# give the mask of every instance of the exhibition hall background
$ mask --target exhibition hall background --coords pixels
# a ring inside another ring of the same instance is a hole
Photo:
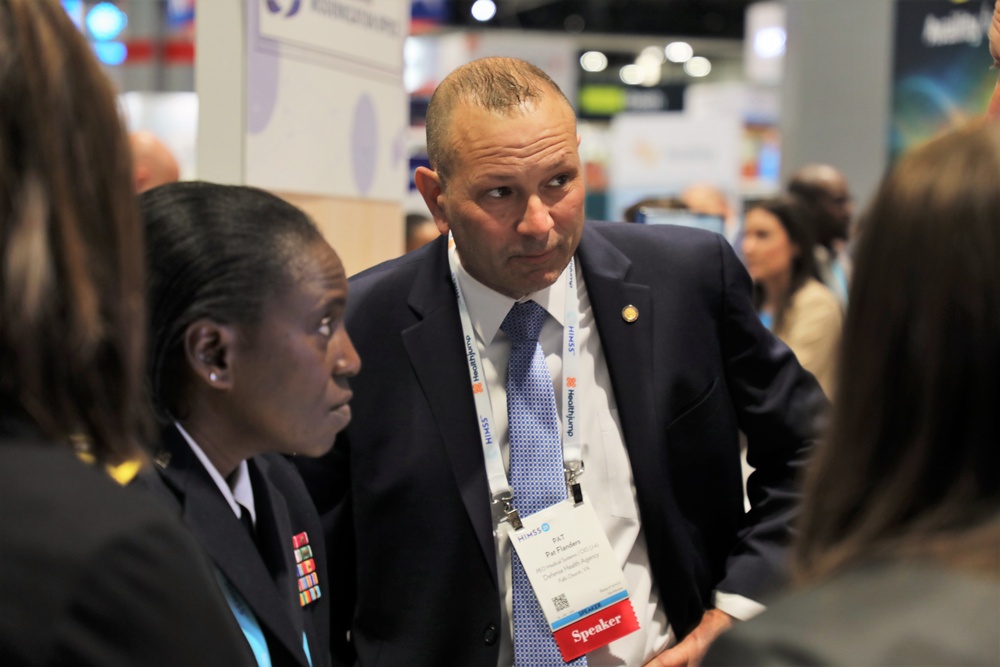
[[[827,162],[844,171],[859,206],[864,207],[888,164],[905,148],[982,112],[996,78],[985,42],[993,0],[584,0],[417,0],[122,0],[115,2],[64,0],[63,4],[93,45],[119,90],[127,125],[157,133],[177,155],[183,177],[256,185],[280,194],[311,212],[352,273],[402,252],[405,214],[426,212],[410,181],[413,167],[426,161],[422,123],[428,97],[442,77],[463,62],[492,54],[526,58],[549,72],[577,107],[588,186],[587,214],[593,218],[618,219],[625,207],[646,196],[668,196],[695,182],[711,182],[727,193],[735,205],[778,191],[790,171],[808,162]]]

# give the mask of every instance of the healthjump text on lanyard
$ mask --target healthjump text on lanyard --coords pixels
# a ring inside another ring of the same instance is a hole
[[[563,375],[562,407],[563,421],[562,436],[564,467],[569,498],[527,517],[519,517],[497,439],[493,412],[474,329],[457,277],[457,258],[450,237],[449,262],[462,325],[465,350],[492,501],[502,506],[511,530],[509,536],[526,572],[564,659],[568,661],[629,634],[639,627],[627,590],[624,576],[597,516],[582,491],[579,478],[583,471],[581,428],[576,424],[581,388],[576,386],[579,363],[575,338],[578,320],[575,260],[571,259],[566,274],[566,294],[562,357]]]

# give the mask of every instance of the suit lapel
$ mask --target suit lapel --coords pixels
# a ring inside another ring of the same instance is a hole
[[[176,429],[170,428],[164,436],[163,445],[171,454],[170,463],[159,473],[181,500],[183,519],[220,572],[228,579],[252,609],[259,622],[269,630],[302,665],[308,664],[301,646],[302,629],[295,627],[290,619],[288,595],[278,594],[289,587],[287,568],[283,579],[279,578],[280,590],[257,550],[257,547],[193,452]],[[265,482],[263,493],[258,494],[258,484],[254,485],[255,503],[258,507],[258,529],[263,542],[273,540],[274,534],[282,529],[275,522],[276,507],[275,496]],[[291,548],[290,539],[286,551]]]
[[[447,260],[447,241],[443,237],[421,267],[410,294],[409,305],[421,321],[402,332],[403,342],[438,427],[461,495],[484,555],[491,565],[489,569],[495,580],[496,576],[493,522],[489,500],[490,495],[479,433],[475,420],[475,408],[470,387],[466,360],[461,348],[462,332],[458,309]],[[455,415],[468,415],[469,419],[456,419]]]
[[[260,549],[271,574],[275,589],[285,602],[284,612],[293,629],[293,634],[287,638],[286,645],[300,646],[303,630],[302,613],[297,591],[297,572],[293,556],[292,529],[287,505],[284,498],[270,482],[267,471],[270,464],[263,458],[255,458],[248,462],[253,486]]]
[[[661,448],[650,446],[649,440],[658,440],[655,396],[653,343],[655,339],[653,305],[649,286],[628,281],[632,270],[631,261],[611,243],[587,225],[578,252],[581,268],[609,371],[625,442],[638,491],[660,488],[665,483],[654,478],[664,469]],[[630,323],[623,317],[623,308],[631,305],[637,309],[639,317]]]

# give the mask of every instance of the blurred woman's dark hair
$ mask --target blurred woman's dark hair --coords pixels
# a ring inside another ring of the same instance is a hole
[[[157,187],[140,195],[140,209],[145,228],[149,277],[150,349],[148,373],[152,401],[163,422],[184,417],[184,333],[198,319],[206,318],[222,324],[257,325],[268,297],[287,289],[296,277],[296,261],[310,244],[324,240],[314,224],[302,211],[276,196],[255,188],[198,182],[178,182]]]
[[[786,194],[781,194],[772,198],[760,200],[748,208],[747,212],[756,209],[763,210],[775,216],[787,234],[790,242],[798,247],[798,253],[793,256],[788,292],[779,299],[779,306],[773,316],[772,330],[777,331],[781,329],[785,316],[794,294],[810,279],[818,278],[813,250],[815,241],[811,228],[806,219],[808,210],[797,196]],[[760,310],[765,300],[763,287],[758,282],[753,289],[753,301],[755,309]]]
[[[88,442],[96,459],[113,462],[135,455],[142,415],[140,395],[143,348],[143,281],[142,242],[132,190],[129,148],[118,114],[113,90],[90,51],[90,47],[58,3],[33,0],[0,0],[0,295],[0,417],[29,421],[52,440]]]
[[[1000,534],[1000,235],[1000,125],[973,125],[924,145],[902,159],[884,181],[863,222],[845,329],[837,397],[830,438],[818,451],[806,481],[806,496],[794,554],[800,578],[813,579],[868,558],[922,555],[948,565],[996,569]]]

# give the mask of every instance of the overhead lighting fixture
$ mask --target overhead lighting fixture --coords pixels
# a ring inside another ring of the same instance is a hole
[[[126,15],[116,6],[108,2],[101,2],[90,9],[86,16],[86,26],[95,40],[100,41],[107,41],[115,39],[127,25],[128,20]]]
[[[580,65],[585,71],[592,72],[600,72],[606,70],[608,63],[608,59],[606,55],[599,51],[588,51],[581,55],[580,60]]]
[[[665,61],[665,55],[664,50],[656,46],[648,46],[642,50],[639,56],[639,59],[655,60],[659,64],[663,64]]]
[[[757,56],[765,59],[778,57],[784,54],[786,42],[786,34],[783,28],[776,26],[772,26],[758,30],[754,36],[753,48]]]
[[[649,87],[659,84],[662,78],[662,60],[656,56],[649,53],[644,50],[637,58],[635,64],[640,68],[642,75],[641,85]]]
[[[95,54],[100,62],[112,66],[117,66],[123,64],[127,58],[128,52],[126,45],[118,41],[100,41],[92,44]]]
[[[481,22],[486,22],[493,18],[496,14],[497,8],[493,0],[477,0],[472,6],[471,11],[472,17]]]
[[[690,44],[683,42],[674,42],[665,46],[664,53],[666,58],[672,62],[677,63],[684,63],[691,59],[693,55],[693,49]]]
[[[622,67],[619,74],[621,81],[629,85],[639,85],[644,80],[644,74],[642,68],[638,65],[634,64],[630,64]]]
[[[698,56],[700,57],[693,57],[684,64],[684,71],[690,76],[698,78],[706,76],[711,72],[711,62],[706,58]]]

